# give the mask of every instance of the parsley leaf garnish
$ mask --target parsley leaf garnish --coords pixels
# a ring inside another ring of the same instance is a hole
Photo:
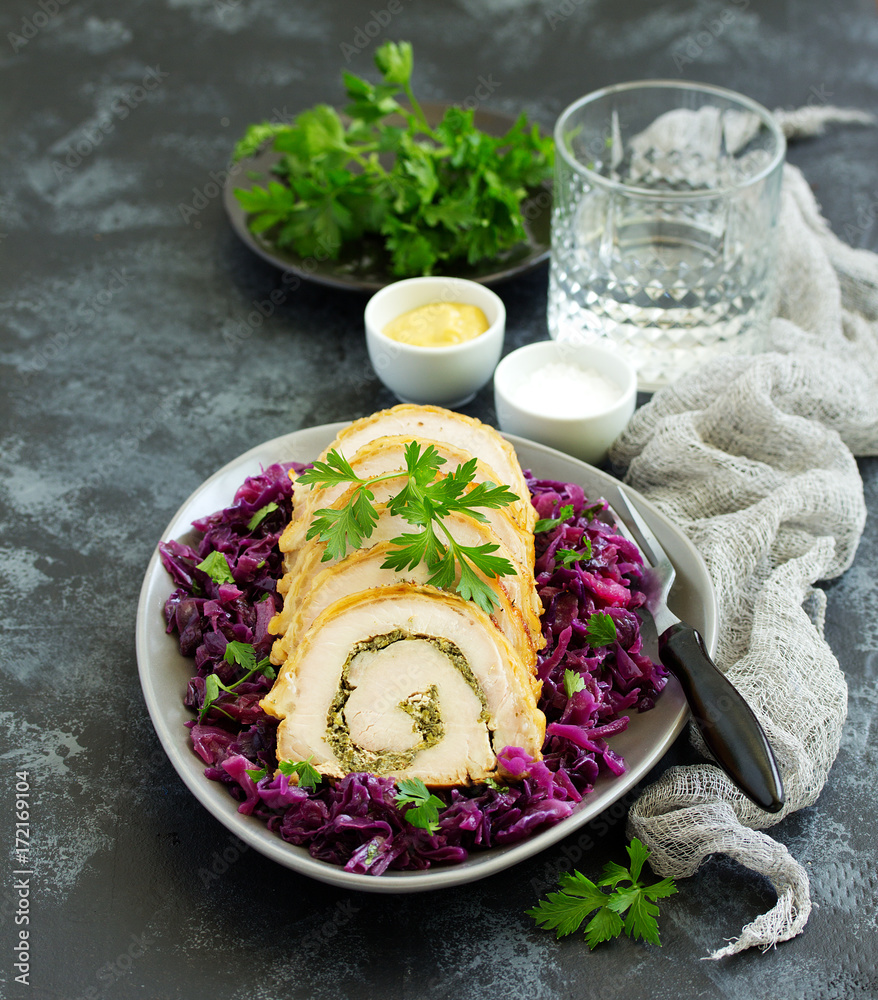
[[[234,195],[249,217],[249,227],[280,248],[305,256],[320,254],[338,258],[345,246],[366,236],[382,241],[395,275],[429,274],[446,261],[474,262],[497,256],[527,239],[521,205],[529,190],[551,180],[555,145],[522,115],[503,136],[490,136],[475,127],[473,111],[451,106],[437,125],[430,126],[412,90],[413,55],[411,43],[387,41],[376,49],[374,60],[383,80],[378,85],[344,71],[343,82],[349,101],[343,119],[334,108],[321,104],[300,113],[293,122],[252,124],[234,149],[234,160],[253,155],[265,143],[282,156],[269,178],[247,189],[237,188]]]
[[[445,803],[435,795],[430,793],[422,780],[418,778],[400,780],[397,784],[398,791],[395,797],[396,802],[399,806],[408,805],[412,806],[404,812],[404,817],[411,825],[424,830],[432,834],[438,829],[438,811],[445,807]]]
[[[594,612],[589,617],[585,634],[585,638],[594,649],[613,644],[617,639],[617,632],[615,622],[607,612]]]
[[[248,523],[247,527],[249,531],[253,531],[269,514],[279,509],[277,503],[272,501],[267,504],[254,513]]]
[[[561,507],[556,517],[539,519],[534,526],[534,534],[550,531],[559,526],[573,515],[574,509],[572,503]]]
[[[580,516],[588,522],[596,517],[605,509],[606,505],[605,501],[601,500],[587,508],[585,508]]]
[[[678,892],[672,878],[667,878],[648,886],[641,882],[642,867],[651,852],[635,837],[627,848],[630,862],[629,869],[612,862],[604,866],[602,879],[595,883],[577,871],[562,874],[559,883],[559,891],[551,893],[528,913],[542,929],[555,930],[558,938],[574,933],[591,914],[583,932],[590,949],[623,933],[634,939],[641,939],[660,946],[657,918],[659,911],[656,901]]]
[[[573,694],[585,688],[585,681],[581,674],[568,668],[564,671],[564,685],[565,693],[569,699]]]
[[[580,543],[582,547],[581,550],[562,548],[558,548],[555,552],[554,556],[556,564],[559,564],[565,568],[572,568],[576,563],[589,560],[592,556],[592,550],[591,541],[587,538],[583,538]]]
[[[259,673],[271,681],[275,678],[276,673],[267,657],[257,662],[254,648],[252,644],[235,641],[229,641],[224,652],[223,657],[226,662],[235,664],[245,670],[244,675],[232,684],[226,685],[216,673],[209,674],[205,679],[205,694],[199,714],[199,722],[203,720],[208,711],[211,707],[225,715],[229,714],[213,704],[220,697],[220,691],[234,694],[237,687],[255,673]]]
[[[255,650],[252,644],[235,641],[228,641],[222,658],[227,662],[236,664],[240,666],[246,671],[252,671],[256,663]]]
[[[325,462],[316,462],[299,476],[298,483],[305,485],[328,486],[349,483],[356,484],[350,500],[344,508],[322,508],[315,511],[306,535],[307,539],[318,538],[327,544],[322,561],[341,560],[349,548],[359,548],[364,540],[370,536],[378,520],[378,514],[373,504],[374,494],[369,487],[377,483],[398,476],[396,472],[367,480],[360,479],[348,462],[337,450],[331,450]]]
[[[218,584],[226,582],[234,583],[234,580],[227,559],[221,552],[214,550],[201,562],[194,568],[204,571],[212,580]]]
[[[477,469],[477,459],[470,460],[443,476],[436,478],[445,461],[432,444],[422,448],[418,442],[412,441],[405,445],[405,482],[400,492],[388,500],[387,506],[391,514],[400,516],[417,530],[404,533],[392,539],[383,567],[403,571],[424,563],[430,571],[429,583],[444,589],[454,588],[465,600],[471,600],[488,613],[492,612],[496,599],[491,587],[480,574],[490,578],[514,574],[514,567],[505,557],[494,555],[500,546],[491,543],[469,546],[459,543],[446,528],[442,519],[457,511],[485,524],[487,519],[478,508],[501,508],[520,499],[508,487],[485,481],[472,485]],[[398,471],[362,480],[343,456],[333,449],[325,462],[317,462],[298,478],[301,484],[324,486],[346,483],[354,484],[350,499],[342,508],[322,508],[315,511],[305,536],[326,542],[323,561],[343,558],[349,547],[358,548],[371,535],[378,520],[371,487],[380,482],[401,477]]]
[[[284,774],[288,776],[297,775],[299,786],[304,788],[315,789],[322,779],[320,773],[310,764],[313,754],[307,760],[301,761],[283,761],[279,762],[279,770]]]
[[[485,784],[490,788],[499,792],[504,792],[508,790],[508,785],[502,783],[490,775],[485,778]]]

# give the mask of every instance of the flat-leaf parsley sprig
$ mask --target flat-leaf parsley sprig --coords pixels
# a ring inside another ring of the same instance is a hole
[[[438,820],[439,810],[445,808],[445,802],[430,792],[420,777],[399,780],[397,784],[398,790],[394,799],[399,807],[410,806],[404,813],[404,817],[409,824],[417,828],[423,829],[431,834],[435,833],[439,826]]]
[[[490,587],[479,574],[492,578],[514,573],[514,566],[505,558],[495,554],[499,546],[491,543],[469,546],[458,543],[442,520],[453,513],[463,513],[482,523],[488,520],[479,508],[499,509],[520,499],[508,487],[488,482],[473,484],[478,462],[473,458],[444,476],[437,475],[446,461],[431,444],[422,449],[418,442],[412,441],[405,445],[405,472],[398,470],[367,479],[360,478],[343,456],[333,449],[324,462],[317,462],[300,476],[298,482],[310,486],[325,486],[347,483],[355,484],[349,501],[341,508],[321,508],[315,511],[305,537],[325,541],[324,561],[343,558],[349,547],[358,548],[370,537],[378,520],[372,487],[382,481],[405,477],[402,489],[386,502],[390,513],[399,516],[418,530],[404,533],[392,539],[383,567],[403,571],[424,563],[431,572],[428,582],[443,589],[455,589],[465,600],[471,600],[488,613],[493,611],[495,597]]]
[[[591,916],[584,930],[585,939],[591,949],[600,943],[625,934],[634,939],[638,938],[660,946],[657,918],[659,911],[656,901],[678,892],[672,878],[666,878],[651,885],[644,885],[641,880],[642,868],[651,852],[635,837],[627,848],[630,861],[629,869],[611,862],[604,866],[602,879],[596,884],[576,870],[560,877],[559,891],[551,893],[527,914],[542,928],[555,931],[558,938],[572,934]]]
[[[279,762],[278,771],[288,776],[297,775],[298,786],[314,791],[322,781],[322,774],[310,763],[314,755],[310,755],[307,760],[299,761],[283,760]],[[247,769],[247,773],[254,782],[258,782],[268,776],[269,772],[267,768]]]
[[[346,483],[355,484],[350,501],[342,508],[321,508],[315,511],[306,535],[307,539],[318,538],[326,545],[322,560],[326,561],[343,559],[349,548],[358,549],[371,534],[378,520],[378,513],[374,505],[375,497],[371,487],[380,482],[395,478],[401,474],[397,471],[368,479],[360,479],[342,454],[333,449],[328,453],[326,461],[316,461],[298,476],[297,484],[324,487]]]
[[[235,694],[238,686],[255,674],[259,673],[269,680],[275,679],[275,672],[267,657],[257,662],[254,645],[233,640],[227,643],[223,657],[226,662],[237,665],[245,671],[244,675],[233,683],[226,685],[214,671],[205,677],[205,692],[198,719],[200,723],[211,708],[225,715],[229,714],[215,704],[222,691]]]
[[[615,622],[610,613],[597,611],[589,616],[586,627],[585,637],[589,644],[595,649],[610,645],[616,641],[618,637]]]

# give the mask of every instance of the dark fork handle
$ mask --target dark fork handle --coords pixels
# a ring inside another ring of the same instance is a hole
[[[784,804],[784,791],[776,760],[762,728],[746,701],[713,663],[698,632],[690,626],[681,623],[669,627],[659,639],[660,660],[679,680],[695,720],[708,747],[720,766],[746,795],[761,808],[772,813],[780,811]]]

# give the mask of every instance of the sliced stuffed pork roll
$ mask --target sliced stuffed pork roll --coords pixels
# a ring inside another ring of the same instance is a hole
[[[356,421],[345,427],[323,453],[323,459],[333,448],[349,459],[368,443],[382,437],[401,436],[411,439],[446,442],[477,458],[495,471],[498,477],[495,482],[505,484],[521,498],[521,503],[513,506],[513,516],[531,532],[536,521],[536,515],[530,502],[530,494],[514,449],[494,428],[476,419],[440,407],[401,404]]]
[[[465,546],[492,544],[498,546],[495,555],[508,559],[515,573],[499,578],[513,605],[521,614],[521,626],[527,634],[520,647],[528,644],[539,650],[544,644],[540,621],[543,608],[536,588],[532,562],[522,563],[495,535],[490,524],[483,524],[465,515],[456,513],[447,517],[443,523],[455,540]],[[281,664],[296,640],[290,633],[299,607],[315,585],[317,576],[326,568],[335,564],[338,560],[324,560],[325,545],[317,539],[310,539],[299,550],[294,569],[278,585],[278,591],[284,594],[284,607],[271,621],[269,626],[271,633],[280,637],[272,651],[272,663]],[[378,519],[369,541],[372,546],[385,543],[405,532],[416,530],[399,515],[393,516],[383,504],[377,509]],[[378,581],[370,582],[357,575],[359,590],[378,585]],[[401,581],[412,579],[409,571],[396,573],[396,579]],[[382,577],[381,583],[394,582]]]
[[[291,605],[296,605],[290,624],[273,646],[271,659],[276,665],[282,663],[320,613],[332,603],[351,594],[375,587],[389,586],[402,582],[427,584],[432,572],[423,562],[403,572],[383,565],[393,548],[386,540],[367,549],[353,552],[344,559],[329,566],[316,560],[303,571],[309,583],[299,591]],[[525,665],[532,668],[536,664],[537,651],[531,633],[501,580],[478,572],[479,576],[492,592],[494,603],[491,619],[496,623]]]
[[[295,517],[279,539],[279,548],[283,554],[284,576],[278,581],[277,588],[280,594],[285,595],[297,573],[297,565],[300,557],[308,549],[308,541],[302,541],[302,530],[306,536],[309,523],[294,526]],[[403,489],[407,481],[407,476],[402,475],[385,480],[370,487],[376,507],[383,508],[389,500]],[[351,486],[328,506],[340,509],[348,505],[352,499],[356,490],[356,486]],[[370,537],[367,544],[372,544],[376,539]],[[302,498],[307,494],[302,492],[298,495]]]
[[[514,745],[539,758],[546,720],[536,706],[539,683],[491,619],[473,603],[431,587],[403,584],[362,591],[333,603],[317,617],[282,667],[270,693],[260,703],[264,710],[282,721],[278,729],[278,760],[308,760],[321,773],[336,778],[355,771],[400,777],[416,777],[436,788],[482,781],[496,771],[496,752]]]

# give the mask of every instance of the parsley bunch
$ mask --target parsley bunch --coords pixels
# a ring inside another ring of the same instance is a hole
[[[251,126],[234,149],[234,160],[249,156],[270,140],[282,158],[273,171],[278,179],[235,192],[254,232],[304,257],[322,253],[336,259],[344,247],[365,237],[377,237],[389,253],[391,270],[396,276],[428,275],[442,262],[466,260],[470,264],[496,257],[527,239],[520,207],[528,191],[551,179],[554,144],[522,115],[503,137],[489,136],[475,127],[473,111],[451,106],[436,127],[431,127],[411,89],[413,54],[411,43],[387,41],[376,50],[375,61],[384,81],[376,85],[345,71],[342,78],[349,101],[345,120],[331,107],[322,103],[299,114],[291,124],[264,123]]]
[[[476,474],[477,459],[473,458],[446,475],[437,478],[439,469],[446,461],[432,444],[422,448],[417,441],[411,441],[405,447],[405,483],[401,491],[388,501],[388,510],[418,529],[395,537],[382,567],[404,571],[424,562],[431,572],[428,582],[445,590],[453,587],[464,599],[473,601],[490,615],[496,600],[491,588],[478,574],[494,577],[515,573],[509,560],[494,554],[499,546],[491,543],[472,546],[461,545],[444,526],[442,519],[455,512],[463,513],[484,524],[488,520],[477,508],[500,508],[520,499],[508,487],[486,482],[471,485]],[[300,484],[325,486],[343,483],[356,484],[351,496],[345,507],[316,509],[306,535],[309,539],[316,537],[327,544],[322,560],[343,559],[349,546],[357,548],[370,536],[378,520],[371,485],[401,476],[399,470],[362,480],[341,453],[331,450],[325,462],[316,462],[298,478]]]
[[[651,852],[635,837],[627,848],[630,864],[629,869],[611,862],[604,866],[602,879],[595,883],[577,871],[563,874],[560,879],[560,891],[551,893],[534,908],[526,912],[543,928],[555,931],[558,938],[572,934],[591,916],[584,930],[586,941],[591,949],[600,943],[625,934],[635,939],[639,938],[660,946],[657,918],[659,912],[656,900],[675,894],[677,890],[672,879],[667,878],[648,886],[641,882],[642,867]]]

